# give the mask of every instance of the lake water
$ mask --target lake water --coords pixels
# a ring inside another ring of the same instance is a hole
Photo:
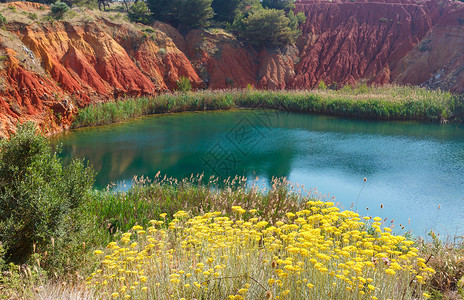
[[[243,175],[253,179],[257,176],[266,181],[273,176],[285,176],[288,180],[302,184],[308,189],[317,188],[320,193],[330,193],[341,206],[356,209],[362,214],[377,215],[395,221],[397,233],[401,224],[406,230],[411,229],[417,235],[425,236],[430,229],[449,236],[464,235],[464,126],[429,124],[414,122],[387,122],[356,120],[264,110],[236,110],[222,112],[188,113],[153,116],[122,124],[74,131],[56,139],[63,144],[64,158],[79,157],[88,159],[97,171],[96,188],[103,188],[112,182],[122,186],[136,176],[154,177],[157,172],[178,178],[200,173],[225,177]]]

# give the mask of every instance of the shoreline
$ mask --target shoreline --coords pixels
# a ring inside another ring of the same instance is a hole
[[[294,113],[305,113],[354,119],[386,121],[420,121],[436,123],[462,123],[464,119],[464,105],[458,95],[440,91],[432,91],[416,87],[400,87],[394,86],[373,88],[361,86],[357,88],[346,88],[337,91],[333,90],[287,91],[239,90],[200,91],[183,93],[173,93],[161,94],[155,97],[126,98],[118,101],[101,103],[81,108],[69,129],[75,129],[85,127],[92,127],[117,123],[133,120],[141,116],[187,112],[215,111],[237,109],[272,109]]]

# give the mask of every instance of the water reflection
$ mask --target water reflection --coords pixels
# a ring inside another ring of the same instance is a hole
[[[260,177],[284,176],[309,188],[316,187],[323,193],[331,193],[347,209],[355,202],[363,183],[362,178],[367,177],[368,181],[357,202],[362,214],[369,206],[369,213],[396,218],[400,223],[422,235],[429,229],[437,229],[450,235],[464,231],[464,127],[453,125],[425,124],[414,122],[384,122],[349,120],[331,117],[264,111],[243,110],[224,112],[194,113],[150,117],[124,124],[76,131],[61,137],[55,142],[62,142],[66,161],[73,157],[83,157],[89,160],[98,172],[96,187],[101,189],[111,182],[117,183],[138,176],[154,177],[158,171],[173,177],[183,177],[198,173],[209,175]]]

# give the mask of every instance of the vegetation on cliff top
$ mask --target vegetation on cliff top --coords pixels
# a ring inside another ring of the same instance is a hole
[[[464,118],[464,100],[447,92],[427,90],[423,88],[389,86],[373,88],[363,85],[356,88],[346,87],[337,91],[324,88],[310,91],[263,91],[250,88],[245,90],[217,91],[201,91],[186,93],[162,94],[155,97],[146,97],[122,99],[118,101],[91,105],[80,110],[74,123],[74,127],[93,126],[125,121],[144,115],[188,111],[221,110],[236,108],[265,108],[304,113],[316,113],[358,118],[394,120],[420,120],[436,122],[462,122]]]
[[[305,21],[304,13],[293,14],[294,0],[276,1],[266,1],[262,3],[258,0],[234,0],[230,1],[218,0],[148,0],[146,1],[123,1],[124,6],[119,6],[126,10],[129,20],[147,25],[157,20],[168,23],[182,31],[198,28],[221,27],[233,32],[254,47],[271,46],[280,46],[294,43],[296,39],[301,33],[298,29],[299,25]],[[106,11],[111,1],[103,0],[88,0],[84,1],[66,0],[50,4],[52,12],[50,16],[56,19],[62,19],[71,6],[76,6],[98,7]]]

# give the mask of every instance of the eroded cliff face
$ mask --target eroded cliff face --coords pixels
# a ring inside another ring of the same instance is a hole
[[[123,22],[114,22],[104,17],[95,16],[85,21],[34,22],[30,23],[10,22],[1,36],[0,49],[5,59],[1,74],[4,83],[0,95],[0,134],[4,136],[10,131],[14,131],[17,121],[35,120],[45,132],[53,133],[69,126],[76,108],[100,101],[105,101],[124,96],[154,95],[176,87],[176,82],[180,76],[187,76],[196,88],[204,84],[183,52],[179,50],[168,36],[159,30],[148,30]],[[45,11],[49,8],[35,3],[19,2],[8,5],[31,11]]]
[[[464,4],[460,2],[405,0],[302,0],[296,2],[296,10],[306,13],[307,21],[301,26],[302,34],[296,44],[282,48],[253,49],[223,30],[195,30],[183,35],[169,25],[157,22],[151,26],[126,23],[118,13],[102,13],[79,9],[70,20],[47,22],[48,7],[37,3],[19,2],[0,4],[2,11],[15,11],[6,6],[16,7],[16,16],[8,17],[9,23],[0,32],[0,136],[5,136],[14,131],[18,122],[34,119],[47,134],[68,128],[78,107],[101,101],[108,101],[126,96],[153,95],[175,89],[180,76],[188,77],[196,88],[242,88],[248,85],[265,89],[291,89],[312,88],[322,81],[328,84],[354,84],[360,81],[376,84],[413,84],[464,92]],[[37,14],[40,21],[28,19],[28,14]]]
[[[450,90],[457,93],[464,93],[464,6],[460,3],[454,3],[439,7],[441,10],[433,13],[438,16],[435,25],[411,51],[401,58],[392,71],[392,82],[399,84],[404,84],[421,85],[436,89]]]

